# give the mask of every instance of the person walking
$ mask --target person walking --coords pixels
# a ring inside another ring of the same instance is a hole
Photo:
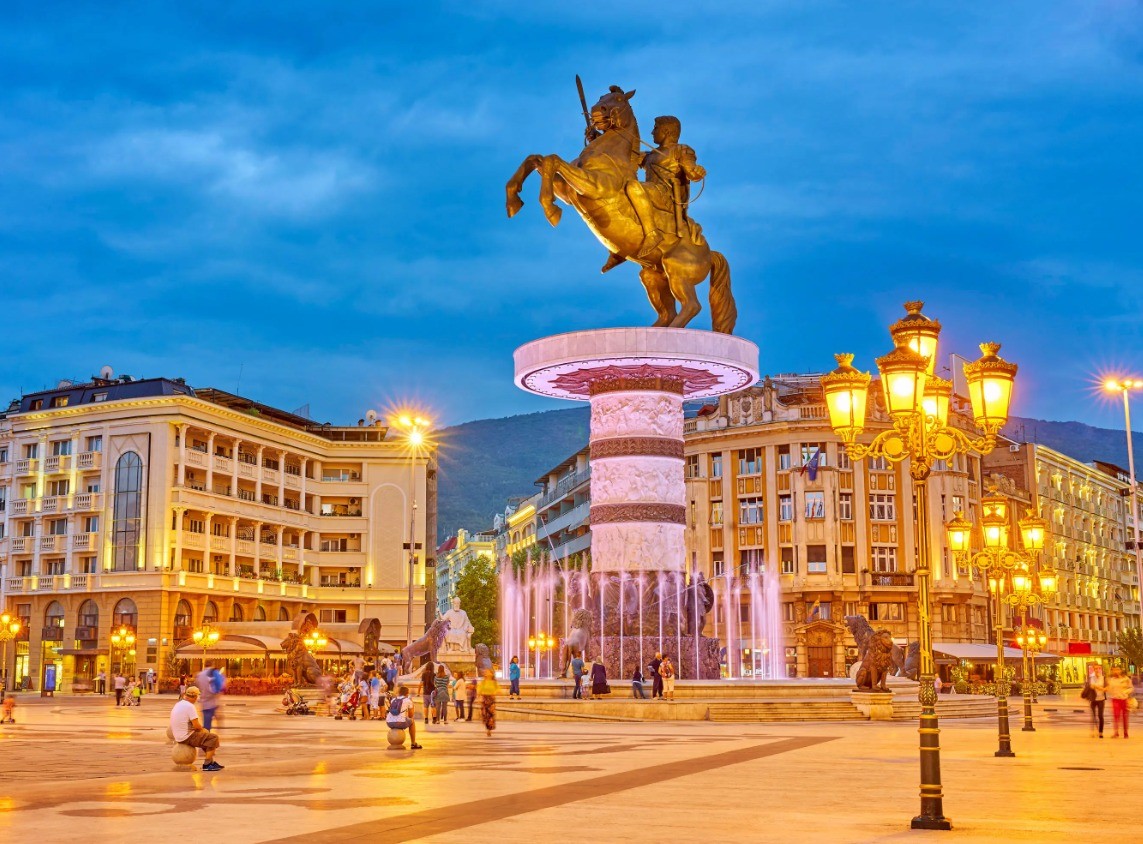
[[[610,693],[610,689],[607,680],[606,668],[600,659],[592,664],[591,673],[591,699],[599,699],[603,696]]]
[[[372,673],[369,682],[369,703],[373,718],[378,719],[382,717],[381,705],[382,689],[383,682],[378,673]]]
[[[153,668],[148,668],[146,675],[146,692],[153,693],[157,692],[156,684],[157,676]]]
[[[411,743],[410,748],[415,750],[424,748],[416,742],[415,712],[413,700],[409,693],[409,687],[403,684],[399,687],[397,696],[390,703],[386,717],[387,726],[393,729],[404,729],[409,731]]]
[[[124,698],[124,694],[127,688],[127,681],[121,671],[116,673],[113,683],[113,687],[115,692],[116,702],[116,706],[123,706]]]
[[[1085,684],[1081,693],[1081,697],[1088,702],[1091,713],[1091,737],[1096,737],[1098,727],[1098,738],[1103,739],[1106,695],[1106,687],[1101,667],[1097,665],[1089,667]]]
[[[434,685],[434,698],[435,704],[434,723],[447,724],[449,695],[449,679],[444,664],[438,664]]]
[[[657,652],[654,659],[649,663],[652,679],[652,699],[662,699],[663,695],[663,679],[660,673],[660,667],[662,663],[662,654]]]
[[[373,708],[371,704],[371,684],[372,672],[364,671],[357,685],[358,695],[358,702],[361,709],[361,717],[363,721],[369,721],[372,717]]]
[[[432,697],[435,690],[435,679],[434,666],[432,662],[427,662],[421,675],[421,690],[424,713],[424,723],[428,725],[432,708]]]
[[[662,689],[660,696],[673,701],[674,699],[676,673],[672,662],[669,656],[665,656],[660,665],[659,670],[662,680]]]
[[[454,701],[455,711],[455,720],[459,722],[465,719],[465,703],[467,696],[467,688],[468,684],[465,676],[465,672],[459,670],[452,684],[452,696]],[[471,721],[471,712],[469,718]]]
[[[510,689],[510,698],[520,699],[520,687],[521,669],[519,663],[518,657],[513,656],[510,661],[509,669]]]
[[[583,694],[582,683],[585,670],[584,661],[581,656],[577,654],[572,660],[570,666],[574,682],[573,699],[583,699]]]
[[[224,767],[213,759],[220,744],[220,736],[204,728],[195,705],[199,698],[199,689],[192,686],[186,689],[183,696],[173,705],[169,721],[170,730],[175,742],[204,750],[203,771],[221,771]]]
[[[180,673],[179,682],[179,686],[178,690],[180,699],[183,696],[187,687],[187,675],[184,673]]]
[[[199,691],[199,703],[203,717],[203,726],[207,731],[211,730],[214,720],[218,715],[218,709],[221,705],[221,698],[224,685],[224,679],[216,663],[210,662],[196,675],[194,685]]]
[[[97,690],[99,695],[106,695],[107,687],[107,676],[105,671],[101,669],[98,673],[97,678]]]
[[[132,682],[130,693],[130,699],[129,703],[137,707],[141,707],[141,702],[145,687],[145,683],[142,681]]]
[[[634,699],[646,699],[644,688],[643,674],[638,666],[636,666],[632,676],[632,691]]]
[[[1135,692],[1131,679],[1126,674],[1122,667],[1116,665],[1111,668],[1112,673],[1106,684],[1106,692],[1112,703],[1113,731],[1113,738],[1118,738],[1120,734],[1120,727],[1122,723],[1122,735],[1125,740],[1128,736],[1130,704],[1134,698]]]
[[[486,735],[491,737],[493,731],[496,727],[496,698],[499,688],[492,669],[487,669],[477,687],[477,692],[481,698],[482,712],[482,721],[486,730]]]
[[[471,681],[467,682],[466,687],[468,706],[468,714],[466,720],[470,722],[473,718],[475,702],[477,697],[479,681],[478,677],[474,676]]]

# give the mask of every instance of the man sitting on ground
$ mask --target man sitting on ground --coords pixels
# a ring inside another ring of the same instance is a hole
[[[411,749],[422,749],[421,745],[417,744],[415,733],[415,717],[413,700],[409,695],[408,685],[401,685],[398,690],[398,696],[394,698],[390,705],[386,718],[387,725],[392,729],[401,729],[409,731],[411,742]]]
[[[220,744],[220,739],[218,735],[203,728],[196,705],[201,691],[195,686],[190,686],[185,690],[183,699],[178,700],[172,709],[170,717],[170,729],[175,741],[196,748],[201,748],[205,754],[202,771],[220,771],[225,767],[214,761],[214,755]]]

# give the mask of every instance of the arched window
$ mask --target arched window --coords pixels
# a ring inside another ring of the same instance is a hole
[[[258,604],[255,609],[254,616],[254,621],[267,621],[266,611],[264,605]]]
[[[204,610],[203,619],[203,623],[215,623],[218,619],[218,608],[214,601],[208,601]]]
[[[51,640],[56,641],[60,640],[64,637],[62,632],[65,625],[65,619],[64,610],[61,604],[57,601],[52,601],[45,610],[45,616],[44,620],[45,628],[50,628],[55,635]],[[48,639],[48,629],[45,629],[43,638]],[[54,633],[58,630],[58,634]]]
[[[112,532],[112,569],[118,571],[133,571],[141,568],[142,484],[142,462],[136,452],[129,451],[122,454],[118,460],[115,469]]]
[[[88,599],[81,604],[78,614],[78,626],[82,628],[98,628],[99,624],[99,612],[97,604],[92,600]],[[95,638],[95,636],[85,637],[82,638]]]
[[[123,626],[134,629],[137,625],[138,613],[135,603],[130,598],[123,598],[116,605],[113,612],[112,627],[116,628]]]
[[[174,627],[192,627],[192,611],[189,603],[185,600],[180,600],[176,608],[174,618]]]
[[[242,608],[238,603],[234,603],[232,606],[230,621],[236,622],[240,622],[244,621],[244,614]]]
[[[285,606],[279,608],[278,619],[280,621],[289,621],[290,619],[289,613]]]

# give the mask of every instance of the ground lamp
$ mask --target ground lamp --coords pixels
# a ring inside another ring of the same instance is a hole
[[[537,678],[540,676],[542,663],[542,655],[546,652],[548,653],[555,648],[556,642],[552,636],[546,635],[542,632],[538,632],[534,636],[530,637],[527,642],[529,650],[534,650],[537,669],[536,674]]]
[[[8,674],[7,661],[7,650],[8,642],[16,637],[21,629],[21,624],[19,619],[4,612],[0,617],[0,656],[0,692],[6,691]]]
[[[837,354],[838,368],[821,379],[832,428],[853,461],[876,456],[892,462],[908,461],[914,488],[915,510],[919,533],[915,574],[918,587],[921,716],[919,725],[921,813],[912,820],[913,829],[951,829],[951,822],[944,816],[931,632],[930,578],[931,574],[927,482],[934,462],[972,451],[986,454],[995,447],[998,432],[1006,422],[1016,366],[997,357],[1000,344],[982,343],[982,358],[963,367],[978,434],[970,435],[948,424],[952,384],[934,374],[940,323],[921,314],[922,302],[907,302],[905,316],[890,327],[895,349],[877,359],[883,402],[892,426],[863,443],[871,374],[852,367],[853,354]]]

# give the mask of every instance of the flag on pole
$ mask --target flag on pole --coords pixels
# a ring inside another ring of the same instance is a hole
[[[821,447],[819,446],[811,457],[803,463],[799,469],[799,473],[804,475],[808,473],[809,479],[816,482],[821,456]]]
[[[814,601],[808,614],[807,615],[807,623],[815,619],[815,617],[820,617],[821,606],[820,597]]]

